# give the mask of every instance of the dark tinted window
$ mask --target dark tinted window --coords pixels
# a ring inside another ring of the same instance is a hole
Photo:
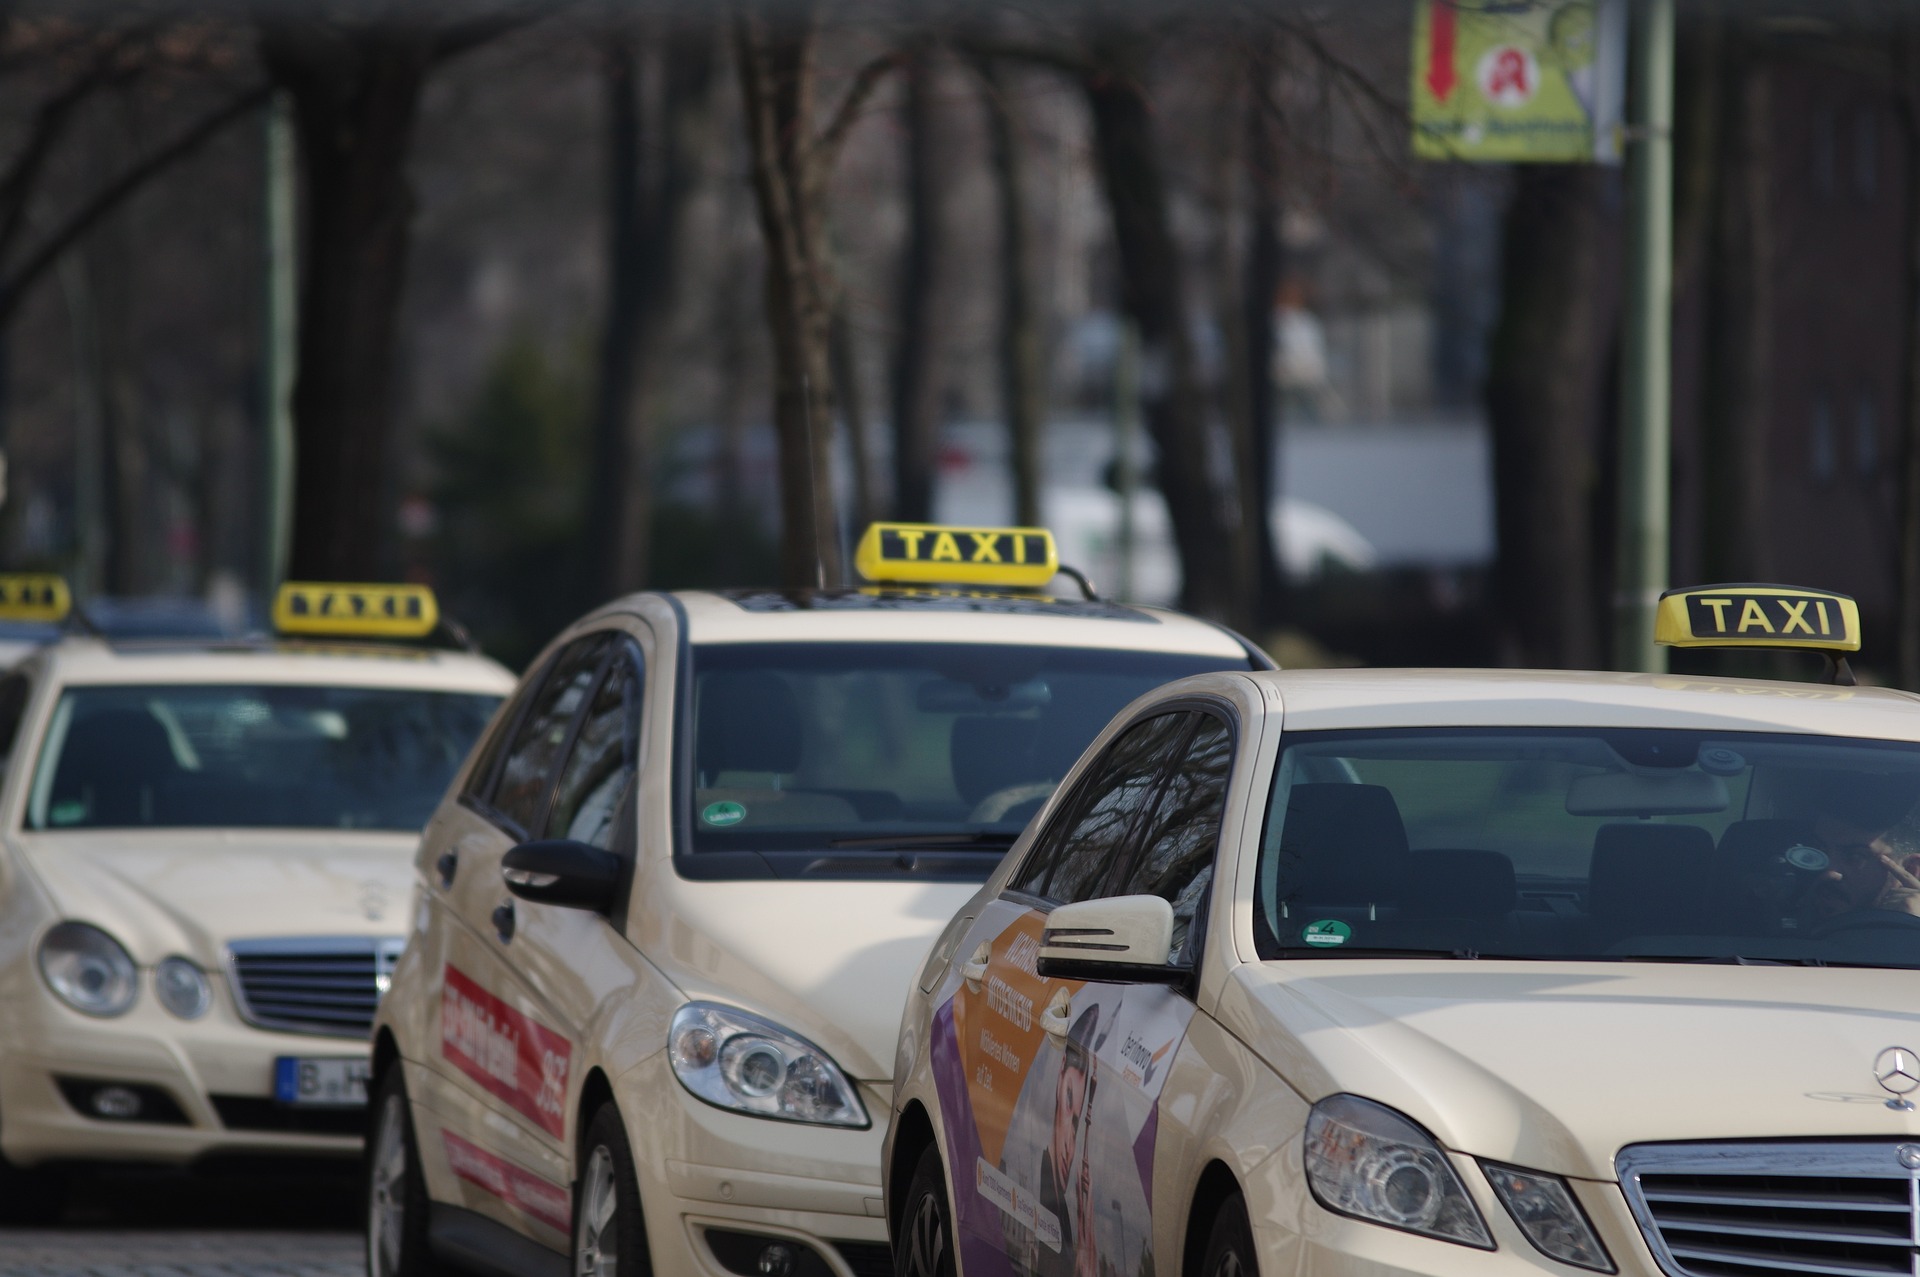
[[[1099,763],[1083,777],[1062,813],[1044,835],[1014,884],[1016,890],[1064,903],[1097,897],[1124,855],[1141,816],[1156,795],[1162,774],[1190,732],[1192,715],[1178,711],[1140,721],[1113,742]]]
[[[29,803],[28,828],[258,827],[417,830],[426,822],[499,699],[493,695],[415,690],[285,685],[240,686],[188,685],[74,687],[63,692],[44,737]]]
[[[584,716],[558,781],[546,823],[546,837],[574,839],[603,849],[610,846],[614,815],[636,774],[643,683],[641,653],[628,641],[616,650]]]
[[[553,664],[516,728],[503,763],[492,806],[503,817],[523,832],[537,828],[553,775],[573,723],[591,688],[609,637],[603,634],[582,638],[563,650]]]
[[[1209,714],[1200,714],[1194,736],[1181,750],[1162,783],[1160,794],[1140,840],[1141,851],[1127,877],[1113,888],[1112,895],[1157,895],[1171,903],[1175,914],[1173,962],[1183,962],[1187,936],[1212,878],[1221,823],[1225,808],[1233,741],[1228,725]]]
[[[24,674],[11,674],[0,680],[0,762],[4,762],[11,754],[15,737],[29,696],[30,683]]]

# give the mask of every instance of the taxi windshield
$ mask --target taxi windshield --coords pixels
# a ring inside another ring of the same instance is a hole
[[[276,827],[406,831],[421,829],[500,699],[493,694],[297,685],[223,686],[193,685],[73,687],[63,692],[44,738],[29,799],[26,825],[35,830],[177,827]]]
[[[694,647],[689,752],[682,774],[690,779],[690,847],[712,872],[720,867],[712,853],[751,853],[734,862],[739,873],[771,872],[871,874],[876,868],[984,878],[1090,742],[1120,708],[1139,695],[1174,678],[1248,664],[1226,657],[1157,652],[988,644],[858,642],[710,645]]]
[[[1256,881],[1256,935],[1267,959],[1396,955],[1920,967],[1920,745],[1816,736],[1656,730],[1488,728],[1295,733],[1286,738],[1268,805]]]

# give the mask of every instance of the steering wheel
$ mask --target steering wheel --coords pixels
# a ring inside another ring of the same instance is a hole
[[[1844,932],[1900,930],[1920,930],[1920,917],[1903,911],[1872,908],[1859,908],[1837,915],[1811,930],[1809,934],[1815,938],[1824,938]]]
[[[974,805],[968,816],[969,823],[990,823],[999,821],[1014,807],[1022,803],[1048,796],[1055,787],[1052,781],[1026,782],[1002,788],[987,795]]]

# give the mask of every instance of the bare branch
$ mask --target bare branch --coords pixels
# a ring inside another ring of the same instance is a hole
[[[99,221],[156,176],[203,145],[235,120],[266,102],[272,87],[261,83],[206,114],[172,140],[141,159],[95,193],[0,284],[0,328],[10,322],[30,286],[59,259],[61,255]]]
[[[860,110],[888,73],[903,63],[906,55],[898,50],[875,58],[861,67],[826,127],[815,144],[822,169],[831,168],[835,158],[857,118]]]

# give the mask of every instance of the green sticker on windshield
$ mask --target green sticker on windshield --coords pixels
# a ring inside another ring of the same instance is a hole
[[[1352,932],[1350,925],[1335,919],[1327,919],[1314,922],[1303,928],[1302,939],[1308,946],[1327,947],[1343,945],[1351,936]]]
[[[706,806],[702,813],[702,819],[707,824],[720,827],[731,826],[743,820],[747,814],[744,806],[734,801],[717,801]]]

